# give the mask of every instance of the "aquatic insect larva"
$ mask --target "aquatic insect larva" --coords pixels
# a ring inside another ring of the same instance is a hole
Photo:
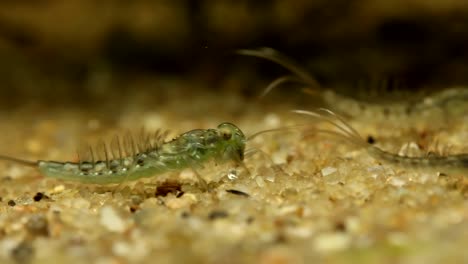
[[[38,168],[43,175],[49,178],[64,180],[77,181],[85,183],[102,184],[120,183],[128,180],[130,181],[152,176],[170,171],[192,168],[203,186],[207,186],[197,171],[207,160],[214,160],[218,163],[232,161],[246,168],[243,162],[245,155],[251,155],[262,150],[253,148],[248,150],[245,149],[247,141],[263,133],[282,130],[290,128],[282,128],[260,131],[248,137],[235,125],[227,122],[219,124],[216,129],[197,129],[185,132],[169,142],[164,141],[165,134],[158,132],[151,137],[145,136],[137,145],[130,135],[122,140],[115,138],[111,143],[111,148],[110,152],[104,143],[100,144],[97,151],[90,147],[87,152],[89,159],[80,158],[78,162],[64,162],[40,160],[36,162],[23,160],[7,156],[0,156],[0,159]],[[97,158],[94,153],[104,157]]]
[[[131,136],[121,140],[117,137],[111,144],[111,152],[102,142],[100,151],[94,151],[91,147],[88,151],[89,159],[81,159],[77,162],[61,162],[40,160],[36,162],[22,160],[6,156],[0,156],[0,159],[11,161],[38,168],[44,176],[64,180],[77,181],[85,183],[101,184],[120,183],[127,180],[135,180],[174,170],[180,170],[186,168],[192,168],[196,171],[206,160],[213,159],[219,162],[231,160],[241,164],[244,158],[246,138],[241,130],[231,123],[222,123],[215,129],[195,129],[182,134],[170,141],[164,142],[163,133],[157,133],[152,137],[147,137],[137,145]],[[105,157],[101,159],[96,158],[95,153]]]
[[[331,89],[327,89],[320,85],[320,83],[295,62],[286,56],[275,50],[270,48],[262,48],[257,50],[242,49],[236,52],[241,55],[257,57],[269,60],[282,66],[292,73],[278,78],[271,82],[264,90],[260,97],[263,97],[276,87],[289,82],[303,84],[308,86],[312,89],[305,89],[305,91],[320,96],[325,103],[330,106],[341,112],[353,115],[353,116],[362,115],[363,109],[367,109],[373,116],[377,112],[387,113],[388,112],[395,114],[402,115],[421,111],[435,107],[439,107],[445,109],[452,106],[454,101],[463,102],[468,101],[468,87],[456,87],[439,92],[424,96],[422,95],[413,95],[401,96],[394,98],[399,100],[385,100],[388,96],[383,96],[379,93],[378,101],[364,101],[340,94]],[[377,87],[369,87],[374,90]],[[384,79],[383,83],[387,83]]]
[[[329,110],[321,108],[317,111],[294,110],[293,112],[299,114],[310,116],[326,122],[335,127],[338,131],[316,129],[315,132],[330,134],[346,140],[351,143],[366,150],[374,158],[397,164],[401,164],[406,166],[418,168],[431,168],[455,172],[463,171],[464,172],[468,171],[468,153],[441,156],[437,155],[430,155],[422,157],[417,157],[403,156],[386,151],[379,148],[366,142],[353,127],[350,126],[343,118]]]

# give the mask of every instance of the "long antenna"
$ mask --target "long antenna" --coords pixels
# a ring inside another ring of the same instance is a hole
[[[31,161],[29,161],[12,157],[3,155],[0,155],[0,160],[3,160],[12,162],[27,166],[33,167],[37,167],[37,162]]]
[[[301,124],[299,125],[295,125],[282,127],[270,129],[260,131],[253,134],[247,137],[247,141],[249,141],[258,136],[265,133],[275,132],[292,130],[295,129],[302,127],[307,126],[306,124]]]
[[[257,57],[272,61],[282,66],[298,76],[302,79],[307,83],[314,86],[319,88],[321,87],[317,80],[313,78],[310,74],[297,65],[297,63],[285,56],[279,52],[271,48],[265,48],[261,48],[256,50],[242,49],[236,51],[236,53],[241,55]]]

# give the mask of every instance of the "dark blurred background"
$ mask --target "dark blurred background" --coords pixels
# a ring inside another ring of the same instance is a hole
[[[291,57],[310,72],[322,85],[352,95],[354,90],[389,93],[395,90],[418,91],[432,91],[468,83],[468,0],[400,0],[386,1],[364,0],[296,0],[292,1],[232,0],[203,1],[173,0],[34,0],[2,0],[0,6],[0,94],[3,107],[30,101],[81,102],[105,100],[117,94],[126,95],[141,89],[149,89],[156,94],[168,89],[229,89],[238,91],[247,97],[258,95],[269,81],[287,72],[279,66],[263,60],[235,55],[233,51],[242,48],[272,47]],[[187,85],[169,85],[172,79],[186,81]]]

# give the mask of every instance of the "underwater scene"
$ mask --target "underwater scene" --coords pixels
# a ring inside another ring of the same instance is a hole
[[[468,263],[468,51],[468,1],[375,1],[365,0],[347,1],[303,0],[285,1],[192,1],[142,0],[128,1],[50,0],[46,1],[2,1],[0,11],[0,263],[94,263],[103,264],[142,263]]]

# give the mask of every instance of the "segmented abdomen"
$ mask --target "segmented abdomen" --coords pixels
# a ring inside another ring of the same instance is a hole
[[[463,171],[468,170],[468,154],[464,154],[444,156],[433,156],[417,157],[401,156],[393,153],[387,152],[375,147],[369,147],[368,150],[369,153],[376,158],[385,160],[389,162],[401,164],[413,167],[428,168],[434,168],[447,170],[452,171]]]
[[[163,157],[158,154],[158,158],[149,156],[151,154],[140,154],[134,157],[128,157],[121,159],[92,162],[82,162],[78,163],[70,162],[40,161],[38,163],[39,170],[47,177],[64,180],[77,181],[85,183],[105,184],[116,183],[135,180],[142,178],[149,177],[174,169],[174,165],[185,166],[183,159],[173,159],[170,157]],[[163,163],[162,159],[166,160]]]

